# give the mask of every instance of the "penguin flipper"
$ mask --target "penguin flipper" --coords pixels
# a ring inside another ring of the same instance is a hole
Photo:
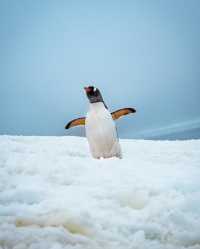
[[[85,117],[80,117],[82,118],[78,118],[70,121],[65,127],[65,129],[68,129],[72,127],[81,125],[85,125]]]
[[[117,110],[111,113],[113,120],[119,119],[120,117],[131,113],[135,113],[137,111],[133,108],[124,108]]]

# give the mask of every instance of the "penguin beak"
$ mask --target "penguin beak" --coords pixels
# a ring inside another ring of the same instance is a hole
[[[92,90],[90,87],[84,87],[85,92],[88,93]]]

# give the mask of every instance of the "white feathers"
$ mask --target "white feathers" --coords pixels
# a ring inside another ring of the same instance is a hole
[[[117,157],[121,158],[121,149],[118,141],[115,124],[109,111],[105,108],[103,103],[101,102],[97,102],[99,103],[94,103],[90,104],[90,109],[86,117],[86,124],[85,126],[86,130],[86,134],[89,144],[91,152],[94,158],[101,158],[99,157],[107,158],[116,156]]]

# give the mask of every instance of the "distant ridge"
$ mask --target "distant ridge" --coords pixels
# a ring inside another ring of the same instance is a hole
[[[195,139],[200,138],[200,118],[194,120],[181,122],[177,123],[171,125],[156,129],[148,130],[141,132],[136,135],[136,138],[155,139],[168,139],[172,140],[179,139]]]

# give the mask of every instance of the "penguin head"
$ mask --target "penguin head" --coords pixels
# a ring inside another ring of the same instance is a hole
[[[88,98],[90,103],[104,102],[100,92],[98,88],[96,88],[93,86],[87,86],[89,87],[84,87],[84,89]]]

